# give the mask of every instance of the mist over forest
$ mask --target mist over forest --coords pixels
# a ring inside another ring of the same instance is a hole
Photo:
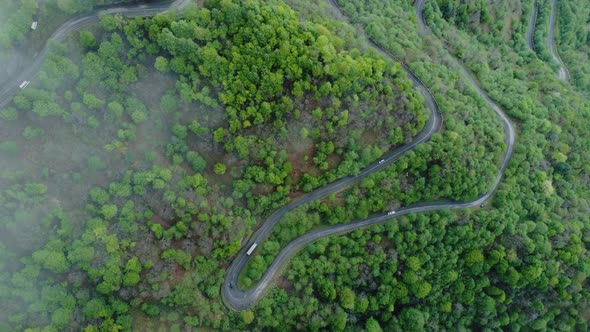
[[[190,1],[0,0],[0,331],[129,331],[268,330],[407,331],[505,329],[587,331],[590,314],[590,131],[590,6],[585,1],[511,0],[462,2],[457,0],[378,1],[340,0],[220,0]],[[515,127],[516,142],[509,145],[505,120]]]

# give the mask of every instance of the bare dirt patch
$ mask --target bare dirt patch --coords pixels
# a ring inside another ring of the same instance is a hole
[[[291,164],[292,169],[289,175],[295,184],[301,180],[302,175],[306,173],[311,174],[315,174],[316,172],[315,166],[312,159],[315,152],[315,145],[311,139],[290,139],[287,148],[289,154],[288,159]]]
[[[159,108],[160,101],[160,97],[164,94],[166,90],[175,88],[176,78],[173,74],[164,74],[154,70],[139,79],[141,80],[134,84],[130,88],[130,94],[136,96],[145,103],[150,108]]]
[[[382,142],[381,138],[378,132],[374,130],[365,130],[362,132],[362,136],[361,140],[364,146],[365,145],[373,145]]]
[[[152,216],[151,221],[154,223],[160,224],[164,229],[167,229],[172,226],[172,221],[170,220],[165,219],[157,215],[153,215],[155,216]]]
[[[331,153],[333,154],[328,155],[326,159],[327,162],[330,168],[336,168],[340,163],[342,159],[343,158],[339,155],[335,153]]]
[[[293,292],[295,292],[295,288],[293,286],[290,281],[288,281],[286,277],[282,276],[278,276],[276,279],[276,283],[277,287],[278,287],[285,290],[290,293]]]

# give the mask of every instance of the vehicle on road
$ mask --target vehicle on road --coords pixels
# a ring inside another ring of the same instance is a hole
[[[233,289],[234,286],[233,282],[230,282],[229,285],[229,287]]]
[[[20,89],[24,89],[26,87],[30,84],[30,81],[23,81],[19,86]]]
[[[379,161],[379,164],[381,164],[386,161],[383,159]]]
[[[286,245],[256,285],[246,292],[236,289],[230,291],[228,287],[223,287],[224,301],[227,306],[235,310],[244,310],[253,306],[260,298],[266,294],[263,290],[267,289],[275,280],[276,275],[281,272],[281,268],[286,260],[290,259],[291,255],[310,243],[324,237],[351,231],[356,229],[389,221],[393,218],[384,218],[381,213],[362,220],[356,220],[352,222],[318,229],[305,234]],[[505,140],[506,147],[504,151],[502,163],[499,167],[499,171],[490,190],[473,200],[467,201],[445,201],[425,202],[421,204],[404,208],[401,214],[434,211],[442,209],[462,209],[476,207],[483,201],[490,198],[498,187],[504,174],[513,152],[515,132],[508,117],[481,88],[465,69],[461,67],[463,73],[479,94],[495,112],[503,123],[504,130],[506,135]],[[254,238],[261,239],[271,231],[282,215],[296,207],[341,189],[343,185],[349,185],[380,169],[379,167],[369,167],[362,175],[334,182],[318,191],[314,195],[304,196],[296,203],[292,202],[278,210],[269,218],[264,223],[270,227],[260,227]],[[429,139],[436,132],[441,129],[442,120],[436,101],[425,85],[404,64],[400,63],[410,78],[423,94],[426,100],[426,105],[431,111],[429,122],[430,126],[422,133],[408,146],[399,148],[404,151],[412,150],[416,145]],[[248,257],[240,256],[232,262],[225,280],[236,280],[243,269],[246,265]],[[416,0],[415,4],[418,20],[422,29],[427,29],[423,15],[423,7],[426,0]],[[392,60],[396,60],[394,56],[369,39],[369,43],[383,54]],[[336,0],[328,1],[342,14]],[[387,212],[388,217],[394,215],[396,211]],[[253,251],[254,244],[248,251]],[[392,157],[395,152],[389,152]]]
[[[37,26],[38,26],[38,22],[37,21],[33,21],[35,22],[32,22],[31,27],[32,30],[36,30]]]
[[[254,242],[248,250],[246,254],[249,256],[251,255],[254,250],[255,250],[258,245],[259,244],[255,242],[255,244]]]

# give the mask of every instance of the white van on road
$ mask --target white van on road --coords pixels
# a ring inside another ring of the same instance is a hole
[[[30,84],[30,81],[23,81],[19,86],[20,89],[24,89],[26,87]]]

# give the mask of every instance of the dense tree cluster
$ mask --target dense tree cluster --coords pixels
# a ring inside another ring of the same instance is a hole
[[[228,127],[218,127],[213,132],[214,143],[222,143],[227,152],[236,152],[239,158],[258,163],[246,170],[246,179],[252,188],[258,184],[275,186],[278,191],[287,191],[290,183],[288,176],[294,166],[285,156],[293,147],[285,145],[274,148],[278,155],[268,149],[268,140],[274,136],[294,138],[296,133],[303,142],[315,145],[315,155],[305,156],[319,172],[332,170],[317,177],[310,171],[298,187],[307,191],[339,176],[356,172],[391,146],[409,139],[425,122],[424,111],[419,98],[406,82],[399,67],[378,58],[367,57],[356,50],[343,50],[343,41],[319,25],[301,25],[294,13],[281,6],[266,6],[228,2],[185,14],[186,19],[172,22],[172,17],[162,16],[154,19],[161,30],[160,34],[149,33],[150,40],[169,53],[170,59],[161,56],[156,59],[155,66],[159,71],[171,71],[180,75],[179,95],[185,101],[197,100],[211,106],[222,105],[227,117]],[[359,139],[370,131],[377,134],[375,144],[360,151]],[[391,102],[399,98],[408,98],[409,117],[401,114]],[[350,112],[349,108],[358,108],[357,112]],[[384,111],[397,112],[384,115]]]
[[[444,39],[449,51],[463,60],[493,97],[501,103],[504,109],[520,122],[520,131],[514,156],[503,183],[494,200],[494,210],[454,215],[441,212],[430,216],[411,216],[398,224],[386,224],[383,229],[374,228],[375,236],[368,232],[353,232],[352,237],[381,244],[376,253],[370,243],[364,242],[348,247],[357,250],[357,245],[365,249],[357,261],[347,258],[346,272],[338,272],[344,263],[335,257],[329,260],[325,257],[340,252],[348,239],[334,239],[331,246],[320,242],[303,251],[309,258],[318,257],[301,265],[299,256],[292,264],[292,276],[293,288],[303,290],[303,300],[311,306],[315,298],[327,297],[323,305],[331,302],[334,292],[325,289],[325,279],[333,280],[337,294],[346,287],[353,289],[358,297],[368,297],[374,311],[365,313],[347,312],[368,322],[374,319],[387,329],[418,330],[436,326],[452,329],[512,326],[528,326],[535,329],[583,330],[588,328],[583,313],[587,308],[586,266],[590,260],[583,238],[589,221],[587,216],[588,192],[587,165],[578,162],[588,158],[587,119],[588,104],[575,94],[559,88],[553,73],[533,58],[519,58],[517,53],[530,54],[524,50],[510,48],[510,44],[502,45],[499,52],[479,47],[473,36],[458,32],[444,21],[435,7],[432,26],[437,35]],[[366,27],[370,37],[385,45],[400,43],[394,37],[376,34],[380,29],[375,25],[389,13],[378,5],[373,6],[349,1],[344,7],[350,16],[373,23]],[[350,194],[360,202],[345,209],[353,212],[376,197],[386,200],[388,194],[378,186],[379,194],[367,190],[367,183],[360,183]],[[382,274],[383,265],[370,265],[381,255],[381,247],[388,248],[390,244],[394,247],[387,262],[399,262]],[[306,212],[309,218],[327,211],[336,211],[329,199],[320,204],[311,205]],[[391,278],[393,270],[392,293],[386,291],[387,280],[375,281],[379,274]],[[365,268],[367,279],[354,272],[349,283],[344,282],[350,275],[350,271]],[[298,276],[308,270],[317,276],[315,281]],[[346,307],[340,306],[326,312],[326,319]],[[438,225],[450,216],[454,222],[445,226]],[[524,34],[523,25],[514,27],[517,34]],[[429,264],[433,267],[433,279],[428,278]],[[398,230],[407,226],[414,230],[408,233]],[[400,7],[410,12],[414,9],[399,3]],[[328,272],[323,274],[314,272],[325,267]],[[393,314],[387,312],[386,305],[392,305]],[[289,314],[278,309],[271,314]],[[572,305],[580,310],[564,310]],[[374,203],[374,211],[382,210]],[[516,68],[515,59],[522,65]],[[415,315],[413,322],[406,318]],[[419,233],[423,224],[425,232]],[[448,243],[440,248],[438,243]],[[313,256],[315,249],[320,255]]]
[[[574,85],[587,96],[590,95],[590,62],[589,58],[590,50],[590,28],[588,22],[590,22],[590,8],[582,1],[575,1],[561,2],[557,2],[557,25],[556,42],[560,56],[569,70],[571,80]]]
[[[0,317],[0,330],[67,330],[106,331],[138,329],[178,331],[202,327],[225,330],[333,330],[402,331],[523,328],[566,330],[587,330],[589,254],[587,248],[590,161],[588,101],[556,80],[553,71],[525,46],[524,36],[531,5],[520,1],[426,1],[425,17],[434,34],[420,33],[411,3],[404,0],[382,1],[338,0],[356,30],[323,1],[277,1],[211,1],[180,14],[168,13],[149,18],[102,17],[99,25],[75,35],[65,44],[55,44],[36,80],[0,112]],[[404,62],[431,90],[444,116],[443,130],[392,165],[339,192],[291,211],[255,252],[236,287],[249,287],[258,279],[286,243],[314,228],[346,222],[423,201],[470,199],[488,190],[504,150],[503,131],[493,111],[459,73],[463,64],[518,125],[518,139],[513,159],[493,200],[486,209],[409,215],[368,229],[315,242],[296,255],[276,280],[277,286],[254,307],[236,314],[223,306],[219,293],[226,267],[259,222],[290,199],[344,175],[354,174],[391,148],[409,140],[424,126],[426,114],[420,94],[412,88],[400,65],[385,59],[356,34],[360,30]],[[573,11],[569,4],[560,4],[560,33],[567,60],[586,58],[584,11]],[[59,7],[69,14],[90,3],[61,0]],[[576,83],[583,89],[584,64],[578,64]],[[539,23],[547,19],[546,1],[540,1]]]
[[[1,138],[2,181],[10,186],[0,197],[3,233],[14,235],[14,241],[2,241],[2,255],[14,259],[0,271],[2,304],[2,329],[47,329],[129,330],[134,316],[159,317],[176,329],[180,324],[228,329],[232,326],[245,326],[256,321],[252,311],[228,316],[218,297],[225,264],[237,252],[257,221],[293,196],[344,175],[354,174],[392,147],[410,139],[423,127],[427,117],[420,94],[413,90],[399,65],[359,50],[354,37],[340,38],[322,24],[301,21],[292,9],[278,2],[267,4],[210,1],[204,8],[191,7],[181,15],[170,14],[128,20],[107,16],[101,18],[100,27],[77,33],[65,44],[54,44],[35,82],[16,96],[11,106],[1,110],[0,116],[12,126]],[[153,91],[138,88],[152,80],[164,82]],[[36,180],[26,185],[17,184],[28,177]],[[81,50],[80,56],[69,56],[74,49]],[[36,149],[27,142],[39,143]]]
[[[0,6],[3,10],[0,14],[0,48],[6,51],[21,42],[27,38],[27,34],[31,29],[31,23],[36,20],[41,20],[43,29],[52,18],[59,17],[65,14],[69,15],[90,10],[98,6],[109,4],[118,4],[132,1],[127,0],[111,1],[89,0],[52,0],[48,1],[26,0],[22,1],[10,0],[4,0],[0,2]]]
[[[9,0],[0,2],[0,5],[3,9],[0,15],[0,42],[0,47],[3,51],[1,54],[5,56],[4,52],[12,47],[16,43],[21,41],[25,38],[25,34],[30,30],[31,23],[33,22],[33,15],[35,15],[39,6],[37,0],[15,1],[10,1]]]
[[[504,43],[510,45],[523,56],[527,52],[524,46],[526,41],[522,29],[527,27],[533,8],[533,1],[503,1],[487,2],[483,1],[464,3],[457,1],[444,0],[435,2],[443,19],[463,30],[470,31],[477,40],[491,47]],[[571,83],[581,91],[587,93],[590,89],[590,69],[588,65],[588,48],[590,32],[588,25],[590,18],[590,11],[585,2],[570,1],[564,2],[558,0],[556,11],[555,43],[560,56],[565,62],[571,77]],[[533,35],[534,41],[534,51],[542,60],[548,63],[557,71],[558,65],[551,56],[547,47],[547,41],[553,0],[537,0],[537,12]],[[434,19],[435,15],[428,1],[424,15],[436,26]],[[464,53],[460,48],[456,54],[460,58]]]
[[[298,313],[280,308],[273,309],[270,300],[261,302],[256,317],[283,317],[277,321],[265,320],[267,327],[284,328],[283,321],[309,321],[314,328],[343,329],[341,319],[360,328],[377,323],[385,330],[427,330],[436,327],[449,329],[520,326],[536,329],[587,330],[584,313],[587,309],[586,268],[590,258],[583,239],[588,227],[588,190],[587,165],[578,162],[588,158],[588,134],[584,131],[588,117],[588,103],[575,94],[559,88],[552,70],[540,65],[523,43],[499,41],[500,52],[477,46],[476,38],[486,45],[486,39],[475,29],[472,36],[457,32],[444,21],[444,8],[428,7],[429,24],[439,36],[443,36],[453,55],[463,60],[481,81],[486,89],[512,116],[520,121],[520,131],[513,161],[494,200],[494,210],[454,215],[447,212],[403,218],[399,222],[352,233],[349,237],[318,241],[296,256],[285,274],[289,281],[274,296],[288,308],[300,306],[308,309]],[[284,244],[314,227],[366,217],[368,213],[385,211],[396,206],[390,201],[408,203],[407,194],[425,195],[425,190],[395,189],[393,197],[388,193],[391,183],[406,182],[399,163],[371,176],[340,197],[335,196],[303,206],[291,212],[255,256],[240,281],[246,285],[258,279]],[[389,24],[405,27],[408,20],[392,9],[405,8],[408,16],[414,9],[402,2],[395,6],[348,1],[342,5],[350,16],[364,24],[370,37],[382,45],[391,45],[391,50],[399,50],[398,57],[416,52],[413,48],[397,49],[398,44],[413,45],[409,41],[380,33],[394,28],[381,28],[378,23]],[[523,41],[527,21],[513,26],[515,39]],[[363,300],[359,308],[349,306],[350,289]],[[399,33],[410,37],[415,26]],[[294,290],[302,299],[286,298]],[[575,311],[564,310],[572,305],[577,306]],[[429,45],[430,49],[441,46]]]

